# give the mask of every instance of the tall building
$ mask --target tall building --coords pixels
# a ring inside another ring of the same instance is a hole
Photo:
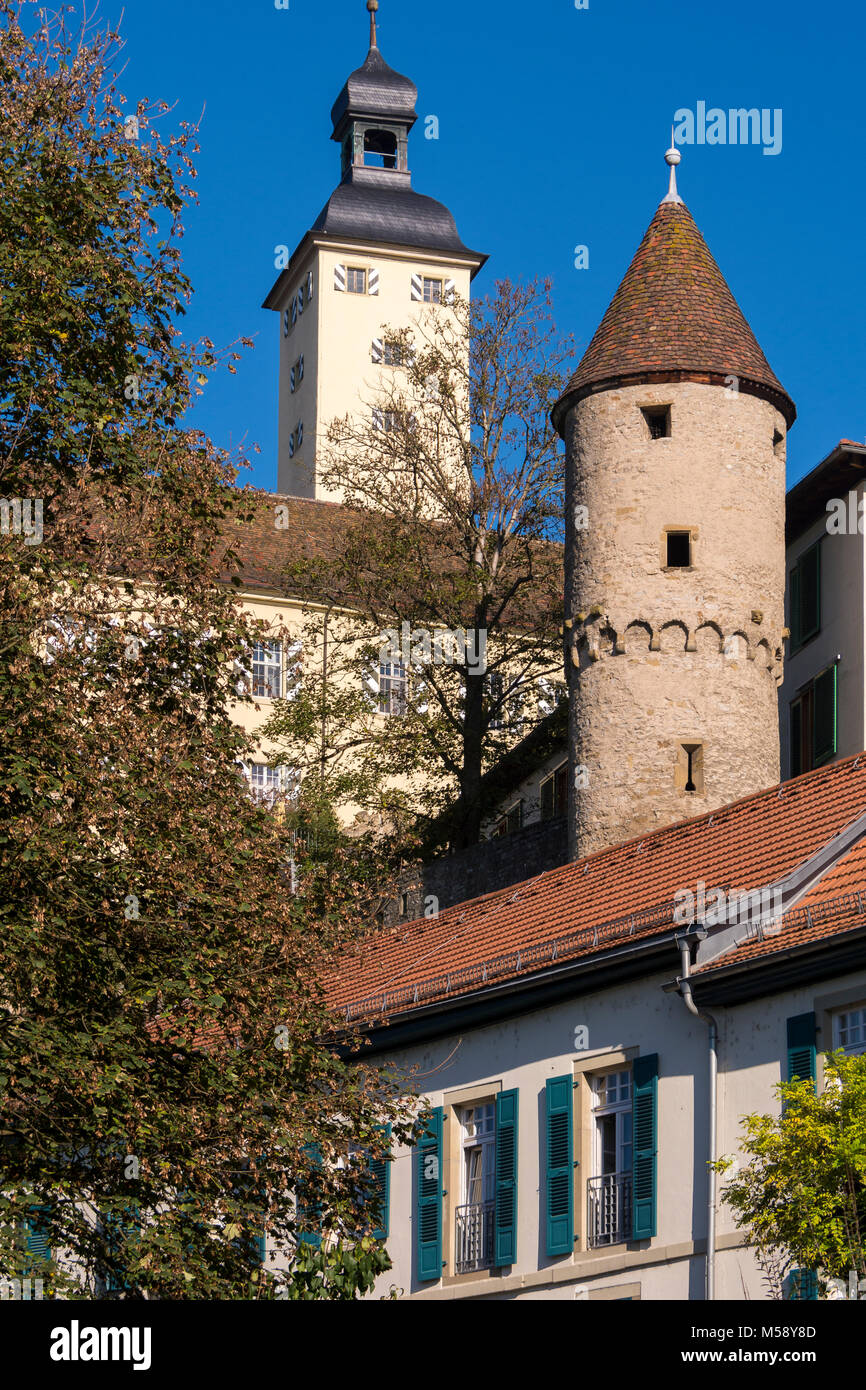
[[[425,305],[446,305],[454,294],[469,298],[471,279],[487,259],[462,244],[452,213],[441,203],[414,191],[409,164],[409,136],[416,120],[416,84],[387,65],[378,47],[376,23],[377,0],[370,0],[370,48],[364,64],[350,75],[332,109],[333,138],[341,149],[341,180],[270,291],[264,306],[279,312],[281,340],[279,382],[278,491],[285,495],[339,502],[340,496],[326,487],[321,480],[322,451],[330,421],[370,410],[383,374],[400,364],[385,338],[385,327],[408,329]]]
[[[779,781],[778,689],[783,671],[785,559],[785,448],[796,408],[773,372],[676,187],[677,149],[669,150],[670,187],[583,358],[554,411],[554,421],[566,443],[568,462],[565,627],[571,710],[570,853],[574,858],[735,800]]]

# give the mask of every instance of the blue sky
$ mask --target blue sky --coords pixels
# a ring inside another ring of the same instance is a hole
[[[419,116],[438,115],[440,139],[427,141],[419,119],[409,146],[415,188],[448,203],[465,243],[491,256],[475,285],[481,291],[499,277],[553,276],[558,326],[587,344],[666,188],[665,148],[676,109],[755,107],[782,111],[782,150],[767,156],[760,145],[684,146],[678,186],[779,378],[797,403],[799,418],[789,438],[789,485],[815,466],[841,437],[866,438],[866,335],[863,331],[865,180],[863,176],[864,106],[856,70],[866,25],[856,0],[817,5],[800,0],[731,0],[719,7],[683,0],[590,0],[582,10],[571,0],[463,0],[380,0],[379,37],[385,60],[417,82]],[[339,149],[330,139],[329,110],[349,72],[364,61],[369,36],[365,0],[291,0],[287,11],[261,0],[105,0],[100,13],[121,23],[127,42],[122,89],[131,103],[141,95],[176,102],[176,119],[202,117],[197,206],[186,218],[185,265],[196,293],[184,330],[224,345],[244,335],[256,339],[233,378],[224,371],[211,383],[189,420],[225,447],[257,441],[262,451],[243,480],[271,489],[276,483],[278,317],[259,307],[274,278],[274,246],[297,244],[339,181]],[[574,269],[576,245],[589,247],[589,269]]]

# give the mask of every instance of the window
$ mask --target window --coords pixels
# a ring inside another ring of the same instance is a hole
[[[691,534],[688,530],[678,531],[666,532],[666,567],[671,568],[687,568],[691,566]]]
[[[817,634],[821,626],[821,604],[820,589],[821,567],[820,540],[799,557],[790,575],[790,611],[791,649],[796,650]]]
[[[523,800],[518,800],[496,823],[493,833],[494,837],[506,836],[521,828],[523,812]]]
[[[297,775],[294,770],[281,766],[274,766],[264,763],[250,763],[243,768],[248,781],[252,798],[272,807],[282,796],[295,796],[297,789]]]
[[[354,267],[346,267],[346,288],[347,292],[357,294],[366,294],[366,279],[367,273],[365,269]]]
[[[837,668],[834,662],[800,690],[790,706],[789,729],[790,751],[790,776],[796,777],[831,760],[838,750],[838,711]]]
[[[549,776],[542,781],[540,791],[541,820],[547,820],[565,814],[567,809],[567,776],[568,764],[566,760]]]
[[[671,415],[670,406],[642,408],[642,413],[648,429],[650,439],[655,440],[671,436]]]
[[[386,432],[396,432],[405,428],[405,419],[402,412],[389,410],[373,409],[373,428]]]
[[[292,394],[297,390],[304,378],[304,358],[302,354],[291,369],[290,376],[290,385]]]
[[[629,1069],[598,1076],[592,1079],[593,1173],[588,1182],[588,1239],[591,1249],[630,1240],[632,1225],[632,1078]]]
[[[866,1005],[858,1007],[846,1009],[833,1015],[833,1049],[842,1049],[850,1055],[866,1053]]]
[[[423,302],[440,305],[443,301],[443,281],[439,279],[424,277],[423,282]]]
[[[381,130],[367,130],[364,135],[364,156],[363,161],[365,166],[392,169],[397,169],[397,139],[395,134],[389,131]]]
[[[404,351],[403,347],[400,343],[392,341],[385,341],[383,348],[383,361],[386,366],[398,367],[404,365]]]
[[[407,673],[403,663],[382,661],[379,665],[379,678],[378,709],[380,714],[401,716],[406,713],[407,699]]]
[[[297,444],[297,448],[300,449],[303,443],[304,431],[303,422],[300,422],[297,427],[296,436]]]
[[[257,698],[276,699],[280,698],[282,691],[282,676],[283,654],[281,641],[256,643],[252,655],[252,695]]]
[[[463,1273],[493,1267],[495,1255],[494,1232],[495,1192],[496,1108],[493,1101],[480,1103],[464,1108],[460,1114],[461,1154],[461,1201],[456,1210],[456,1273]]]

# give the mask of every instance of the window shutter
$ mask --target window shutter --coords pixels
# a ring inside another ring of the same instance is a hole
[[[297,293],[298,313],[302,315],[304,311],[305,303],[305,296],[304,287],[302,284]]]
[[[376,339],[372,341],[371,350],[372,362],[375,364],[382,364],[384,354],[383,347],[383,340]]]
[[[816,1014],[812,1012],[790,1017],[787,1021],[787,1081],[809,1078],[815,1083],[817,1077],[816,1054]]]
[[[788,1298],[792,1300],[815,1300],[819,1299],[817,1272],[798,1268],[790,1271],[788,1277]]]
[[[32,1273],[38,1276],[41,1271],[42,1264],[51,1260],[52,1253],[47,1234],[40,1222],[40,1216],[47,1213],[47,1208],[33,1207],[24,1224],[25,1247],[28,1258],[28,1273]]]
[[[298,366],[298,383],[304,380],[304,356],[303,354],[299,357]]]
[[[800,572],[800,624],[799,641],[803,642],[820,631],[820,555],[821,547],[819,542],[808,550],[799,560],[798,565]]]
[[[388,1157],[371,1159],[370,1167],[375,1181],[375,1199],[378,1221],[371,1233],[374,1239],[383,1240],[387,1239],[389,1232],[390,1178],[391,1163]],[[390,1140],[391,1124],[383,1125],[386,1137]]]
[[[106,1213],[103,1218],[108,1246],[112,1251],[116,1251],[118,1255],[122,1254],[126,1234],[137,1234],[140,1229],[140,1218],[137,1203],[131,1203],[126,1208]],[[129,1279],[119,1279],[110,1273],[105,1282],[106,1292],[128,1291],[133,1287]]]
[[[294,365],[290,370],[290,389],[293,394],[296,387],[296,371]]]
[[[299,422],[297,429],[297,445],[299,449],[302,445],[303,441],[303,437],[304,431],[303,422]]]
[[[311,302],[313,295],[313,272],[311,271],[307,273],[306,282],[306,291],[307,303]]]
[[[298,1240],[319,1249],[322,1240],[321,1231],[312,1228],[321,1221],[321,1205],[317,1202],[308,1203],[299,1201],[297,1211],[298,1227],[308,1227],[303,1230],[299,1229]],[[303,1146],[303,1151],[310,1156],[314,1168],[321,1167],[321,1150],[318,1144],[308,1143]]]
[[[368,294],[378,296],[379,292],[379,273],[378,269],[374,267],[370,267],[368,273]]]
[[[283,320],[283,332],[284,338],[288,336],[290,329],[290,311],[288,308],[284,311]]]
[[[384,416],[383,411],[379,408],[373,408],[372,417],[373,428],[376,430],[384,430]]]
[[[518,1089],[499,1092],[496,1098],[495,1178],[495,1218],[494,1223],[495,1251],[494,1264],[498,1267],[515,1264],[517,1245],[518,1118]]]
[[[790,613],[791,647],[795,650],[801,643],[801,576],[800,567],[798,562],[790,573]]]
[[[420,1281],[439,1280],[442,1274],[442,1150],[443,1108],[438,1106],[431,1114],[426,1135],[420,1142],[417,1151],[418,1210],[417,1217],[417,1255],[418,1277]]]
[[[289,438],[289,457],[292,458],[295,452],[295,434],[293,430]]]
[[[346,292],[346,266],[338,263],[334,268],[334,287],[335,291]]]
[[[551,776],[542,782],[540,790],[541,816],[542,821],[552,818],[554,813],[554,789],[555,779]]]
[[[423,301],[423,277],[414,273],[411,278],[411,299],[414,301]]]
[[[546,1194],[546,1254],[550,1256],[571,1254],[574,1246],[573,1185],[573,1079],[570,1074],[546,1080],[547,1171]]]
[[[650,1239],[657,1234],[657,1112],[658,1056],[654,1054],[636,1058],[633,1065],[633,1207],[632,1240]]]
[[[446,279],[444,283],[444,302],[446,305],[454,303],[456,286],[454,279]]]
[[[837,668],[835,664],[815,677],[814,686],[813,713],[813,762],[816,767],[834,755],[837,750]]]
[[[293,327],[297,321],[298,311],[298,297],[296,294],[291,301],[291,320]]]

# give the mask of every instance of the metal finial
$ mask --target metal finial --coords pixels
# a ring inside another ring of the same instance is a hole
[[[370,14],[370,49],[377,48],[376,13],[379,6],[379,0],[367,0],[367,8]]]
[[[665,154],[665,160],[670,169],[669,189],[667,195],[662,199],[662,203],[669,203],[682,204],[683,200],[678,194],[676,182],[676,167],[681,161],[681,155],[674,142],[674,130],[672,126],[671,131],[671,145]]]

